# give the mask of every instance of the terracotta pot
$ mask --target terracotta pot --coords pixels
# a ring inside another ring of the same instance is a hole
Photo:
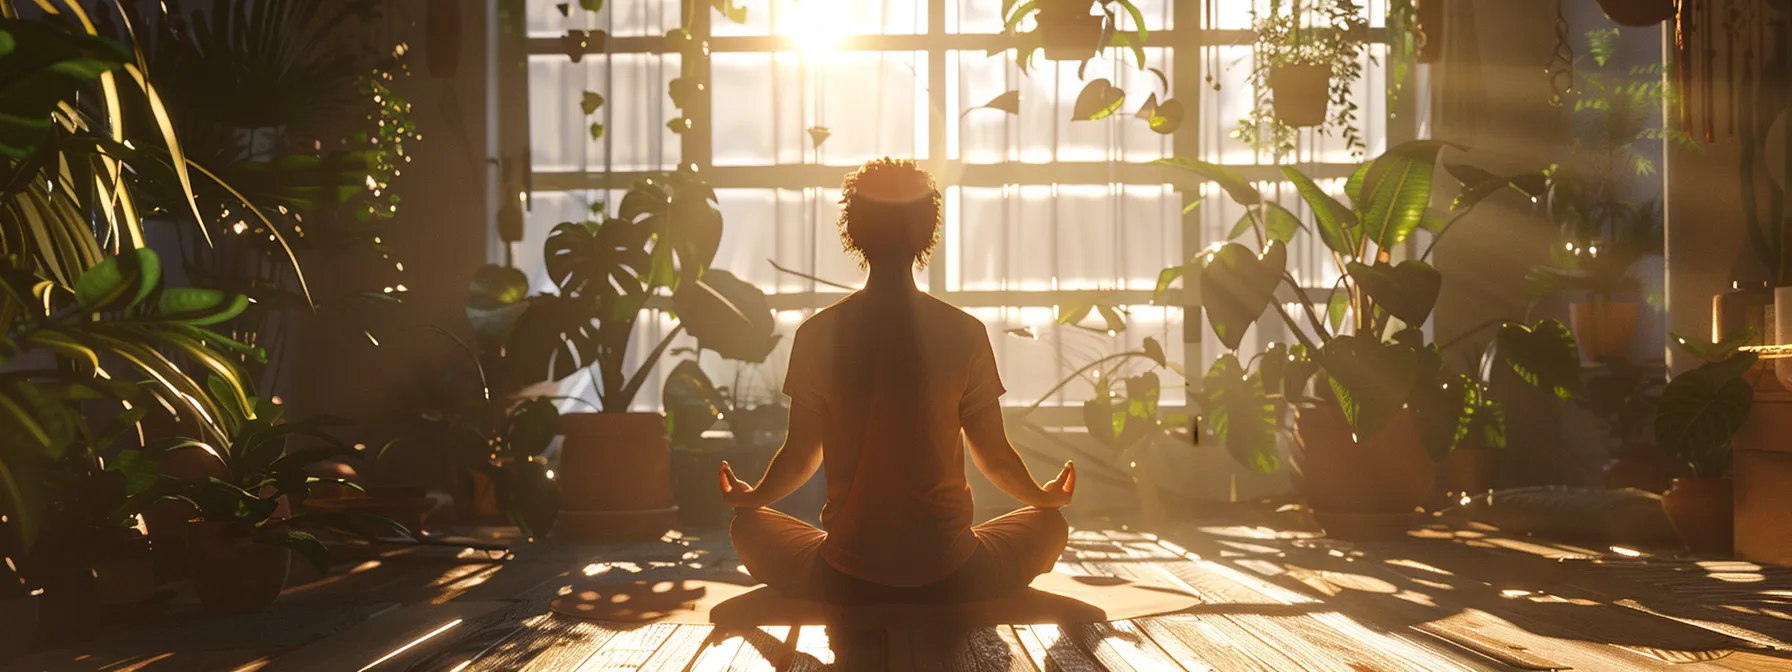
[[[185,578],[190,567],[185,550],[187,525],[199,512],[189,503],[169,500],[152,503],[143,514],[155,557],[155,570],[158,581],[169,581]],[[210,477],[227,480],[231,478],[230,471],[218,457],[202,448],[190,447],[166,452],[158,460],[162,473],[188,483]],[[146,436],[150,436],[151,428],[145,427]],[[167,434],[163,436],[180,436],[177,434]]]
[[[1783,389],[1763,392],[1757,383],[1757,391],[1747,420],[1733,437],[1734,509],[1734,553],[1737,558],[1757,562],[1792,565],[1792,497],[1792,490],[1785,486],[1792,481],[1792,417],[1792,396]],[[1766,379],[1778,382],[1776,376],[1768,375]]]
[[[573,413],[561,415],[560,422],[564,440],[561,446],[559,479],[562,484],[562,503],[556,535],[578,540],[657,539],[676,524],[678,510],[671,487],[669,443],[663,415],[655,413]]]
[[[156,584],[155,561],[151,540],[144,534],[131,527],[102,531],[102,537],[97,539],[91,566],[94,578],[97,603],[104,608],[110,609],[143,603],[153,595]]]
[[[1269,73],[1268,84],[1272,92],[1272,103],[1275,116],[1286,125],[1298,127],[1315,127],[1325,124],[1330,99],[1329,90],[1331,69],[1322,65],[1301,64],[1273,67]]]
[[[1054,61],[1083,61],[1096,55],[1101,45],[1104,17],[1088,13],[1093,3],[1082,0],[1045,0],[1040,3],[1040,9],[1035,15],[1037,26],[1036,30],[1043,48],[1044,59]]]
[[[1697,552],[1727,555],[1732,554],[1734,533],[1734,495],[1733,484],[1730,478],[1696,477],[1674,479],[1672,487],[1663,496],[1663,506],[1676,531],[1689,548]]]
[[[1492,489],[1494,458],[1494,452],[1485,448],[1464,446],[1452,451],[1443,458],[1439,465],[1439,475],[1440,487],[1444,493],[1451,495],[1482,493]]]
[[[1616,23],[1626,26],[1650,26],[1675,17],[1675,0],[1597,0],[1598,4],[1607,17]]]
[[[213,523],[194,523],[187,528],[187,547],[195,593],[208,611],[215,614],[238,614],[262,611],[274,603],[283,589],[291,566],[291,551],[283,547],[254,543],[245,537],[224,538],[221,525]]]
[[[423,528],[426,518],[435,508],[435,502],[428,495],[427,489],[421,486],[385,486],[368,488],[365,493],[344,489],[342,496],[325,498],[313,497],[305,502],[306,506],[319,511],[336,512],[358,512],[390,518],[415,534]]]
[[[1581,354],[1588,362],[1606,358],[1622,358],[1627,356],[1638,325],[1640,306],[1635,302],[1605,301],[1573,302],[1570,307],[1570,326],[1578,342]]]
[[[1609,489],[1633,488],[1653,493],[1664,493],[1672,484],[1674,468],[1671,460],[1655,446],[1648,444],[1635,444],[1625,447],[1603,468],[1603,485]]]
[[[1435,463],[1422,446],[1410,410],[1399,410],[1380,432],[1360,442],[1353,439],[1351,428],[1335,402],[1296,410],[1296,438],[1300,449],[1291,461],[1296,484],[1327,533],[1345,539],[1390,538],[1400,536],[1418,521],[1422,504],[1434,493],[1437,479]]]

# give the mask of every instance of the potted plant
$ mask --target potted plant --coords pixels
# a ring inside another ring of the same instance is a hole
[[[224,432],[216,440],[166,439],[147,448],[154,452],[196,448],[217,460],[217,469],[226,477],[210,476],[190,483],[177,494],[199,514],[197,520],[180,526],[195,591],[206,609],[221,614],[254,612],[270,607],[284,587],[294,551],[320,574],[329,572],[329,548],[312,532],[321,529],[369,538],[381,535],[409,536],[409,531],[390,519],[358,512],[312,511],[305,508],[311,486],[326,483],[358,489],[352,482],[314,477],[308,471],[316,463],[355,455],[357,449],[326,431],[347,421],[323,416],[287,421],[282,406],[253,396],[225,400]],[[222,392],[228,389],[222,378],[213,377],[211,387]]]
[[[1278,470],[1275,399],[1293,406],[1298,449],[1294,463],[1296,482],[1326,532],[1345,538],[1376,538],[1401,534],[1416,521],[1419,508],[1433,494],[1436,474],[1431,455],[1461,447],[1473,430],[1499,426],[1483,380],[1443,369],[1440,345],[1427,342],[1422,326],[1431,315],[1443,277],[1427,260],[1439,237],[1489,195],[1530,184],[1532,180],[1499,177],[1464,164],[1447,166],[1463,185],[1447,219],[1427,217],[1435,165],[1443,143],[1420,140],[1400,145],[1358,168],[1345,185],[1350,207],[1331,197],[1297,169],[1282,168],[1315,214],[1312,229],[1338,262],[1341,277],[1325,305],[1315,305],[1297,285],[1302,320],[1275,299],[1277,286],[1295,282],[1286,265],[1286,243],[1308,226],[1231,169],[1199,161],[1167,158],[1159,163],[1187,169],[1218,183],[1231,199],[1248,209],[1241,233],[1254,231],[1261,253],[1237,242],[1217,245],[1187,264],[1163,272],[1160,289],[1181,277],[1197,288],[1202,312],[1225,348],[1237,350],[1247,328],[1267,313],[1280,317],[1300,341],[1245,363],[1229,353],[1216,360],[1197,399],[1208,431],[1244,466],[1264,472]],[[1557,322],[1545,321],[1533,326],[1501,323],[1485,363],[1512,367],[1523,380],[1567,399],[1579,383],[1573,340]],[[1393,263],[1394,250],[1422,226],[1432,231],[1433,241],[1419,257]]]
[[[1717,344],[1674,337],[1674,341],[1702,364],[1673,377],[1662,391],[1654,425],[1655,440],[1675,462],[1677,476],[1663,498],[1663,505],[1673,525],[1687,546],[1695,551],[1728,555],[1732,551],[1734,536],[1734,490],[1731,478],[1732,439],[1748,420],[1754,399],[1754,383],[1747,377],[1758,357],[1754,353],[1739,350],[1753,335],[1742,331]]]
[[[1005,31],[1012,33],[1027,16],[1035,19],[1035,30],[1022,34],[1026,40],[1022,52],[1029,52],[1034,48],[1042,48],[1046,59],[1053,61],[1085,61],[1093,57],[1105,46],[1143,47],[1146,34],[1142,12],[1129,0],[1029,0],[1019,3],[1009,0],[1004,3]],[[1127,12],[1136,28],[1135,34],[1120,33],[1116,8]],[[1099,9],[1101,14],[1090,14],[1091,8]]]
[[[1638,260],[1662,254],[1662,216],[1659,199],[1660,184],[1637,186],[1627,176],[1646,177],[1657,172],[1652,158],[1636,150],[1638,142],[1663,140],[1691,147],[1698,146],[1686,132],[1653,125],[1650,121],[1670,94],[1662,82],[1665,65],[1626,67],[1614,62],[1618,46],[1618,30],[1605,29],[1586,32],[1586,53],[1575,60],[1576,89],[1581,95],[1572,109],[1576,136],[1564,161],[1547,169],[1544,205],[1551,222],[1560,228],[1550,263],[1531,270],[1532,291],[1539,296],[1565,291],[1579,296],[1570,304],[1570,321],[1587,361],[1626,356],[1641,314],[1641,282],[1632,274]]]
[[[1233,134],[1257,150],[1279,160],[1293,151],[1295,129],[1317,126],[1322,134],[1338,133],[1352,152],[1359,155],[1366,149],[1356,125],[1356,107],[1350,92],[1362,73],[1361,59],[1369,26],[1366,11],[1353,0],[1271,0],[1265,11],[1253,13],[1253,68],[1250,75],[1256,103]]]
[[[1622,358],[1601,359],[1586,379],[1585,393],[1576,398],[1576,402],[1606,424],[1612,458],[1604,468],[1604,486],[1613,489],[1634,488],[1657,493],[1667,491],[1674,472],[1672,464],[1655,444],[1650,431],[1658,398],[1666,381],[1666,368],[1660,360],[1638,363]]]
[[[726,525],[732,510],[725,506],[715,486],[715,474],[724,460],[744,473],[751,473],[769,462],[771,456],[782,445],[787,429],[789,407],[776,399],[755,398],[744,392],[739,374],[730,386],[717,386],[703,370],[696,358],[681,360],[670,373],[662,389],[662,404],[665,409],[672,454],[671,474],[680,521],[687,527],[704,528]],[[710,438],[703,435],[724,420],[731,438]],[[757,365],[744,365],[743,370]]]
[[[564,490],[558,532],[575,538],[658,538],[677,518],[670,482],[669,448],[663,414],[630,411],[631,404],[673,339],[687,331],[701,348],[738,361],[764,361],[780,338],[762,291],[710,265],[720,243],[722,222],[712,189],[693,174],[684,172],[636,183],[623,197],[614,217],[594,207],[601,220],[560,223],[545,243],[546,268],[559,293],[529,296],[527,279],[516,269],[492,266],[478,272],[469,295],[468,312],[483,351],[486,371],[497,372],[496,389],[513,390],[545,381],[559,381],[588,367],[600,412],[561,414],[560,473],[582,487]],[[629,372],[629,346],[637,322],[654,300],[669,302],[679,321]]]

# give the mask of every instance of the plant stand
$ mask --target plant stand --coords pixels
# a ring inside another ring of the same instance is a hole
[[[1734,507],[1734,551],[1738,558],[1758,562],[1792,564],[1792,394],[1785,391],[1767,392],[1758,384],[1750,417],[1733,439]]]

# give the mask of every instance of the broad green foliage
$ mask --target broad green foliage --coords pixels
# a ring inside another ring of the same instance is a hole
[[[14,20],[0,20],[0,157],[23,159],[48,135],[52,122],[52,113],[78,90],[131,60],[130,54],[119,44],[102,38],[74,33],[50,22]]]
[[[1757,361],[1755,353],[1737,351],[1735,344],[1747,341],[1753,335],[1739,332],[1730,335],[1720,343],[1698,343],[1676,336],[1674,340],[1690,353],[1705,360],[1700,366],[1673,377],[1662,391],[1656,410],[1654,436],[1657,445],[1695,476],[1728,476],[1730,471],[1731,439],[1748,419],[1754,399],[1754,380],[1746,375]]]
[[[558,380],[592,366],[601,382],[599,394],[604,409],[626,408],[671,340],[668,335],[633,373],[622,370],[635,323],[654,298],[669,299],[680,324],[672,335],[688,331],[702,347],[739,361],[762,362],[780,339],[762,291],[728,273],[710,267],[721,241],[722,221],[713,190],[689,172],[639,182],[624,195],[614,217],[605,217],[602,208],[593,208],[598,219],[560,224],[552,231],[543,249],[548,275],[560,291],[556,294],[527,295],[527,280],[516,270],[491,265],[477,272],[469,288],[467,311],[486,357],[485,367],[501,390],[515,390],[543,380]]]
[[[1424,342],[1422,327],[1432,314],[1442,287],[1443,274],[1428,262],[1430,248],[1416,258],[1401,258],[1406,240],[1422,228],[1435,240],[1486,198],[1509,188],[1528,194],[1537,186],[1528,176],[1501,177],[1464,164],[1451,164],[1448,171],[1461,185],[1447,219],[1435,214],[1430,205],[1439,155],[1451,146],[1434,140],[1402,143],[1358,167],[1345,182],[1346,203],[1325,193],[1314,181],[1291,166],[1281,169],[1313,216],[1313,227],[1304,226],[1289,210],[1271,201],[1232,168],[1180,158],[1158,161],[1215,183],[1248,213],[1233,232],[1235,238],[1258,227],[1258,240],[1268,243],[1261,256],[1242,244],[1226,243],[1160,273],[1156,294],[1163,297],[1179,279],[1191,305],[1198,305],[1226,349],[1236,351],[1246,330],[1273,311],[1285,322],[1309,328],[1316,338],[1295,331],[1299,344],[1273,346],[1258,360],[1255,374],[1230,355],[1222,357],[1204,377],[1209,390],[1198,396],[1211,434],[1223,441],[1244,466],[1259,470],[1273,465],[1275,412],[1262,413],[1277,398],[1293,403],[1337,403],[1360,441],[1376,435],[1398,411],[1413,410],[1428,448],[1441,454],[1467,444],[1495,447],[1504,445],[1503,414],[1482,380],[1444,370],[1438,346]],[[1501,328],[1491,355],[1529,383],[1568,399],[1578,390],[1579,362],[1574,340],[1560,324],[1548,320],[1533,327],[1509,323]],[[1300,288],[1289,286],[1304,305],[1292,311],[1274,300],[1279,285],[1295,282],[1286,267],[1285,243],[1307,230],[1335,255],[1342,277],[1322,305],[1315,305]]]

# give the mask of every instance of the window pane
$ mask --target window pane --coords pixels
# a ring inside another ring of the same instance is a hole
[[[599,12],[590,12],[582,9],[577,0],[526,0],[526,29],[530,37],[551,37],[562,36],[569,30],[603,30],[613,37],[659,36],[680,25],[679,8],[681,3],[676,0],[607,0]]]
[[[925,32],[926,24],[925,0],[887,0],[865,1],[831,0],[733,0],[735,4],[746,8],[746,22],[739,25],[716,14],[712,18],[712,34],[719,36],[763,36],[772,34],[790,36],[802,43],[825,43],[838,36],[865,34],[915,34]]]
[[[924,52],[837,52],[821,58],[792,53],[718,53],[713,55],[714,157],[716,165],[762,165],[812,163],[847,166],[882,156],[925,158],[928,142],[927,94],[925,90],[926,56]],[[826,136],[812,135],[811,129],[826,129]]]
[[[1165,81],[1148,70],[1140,71],[1130,51],[1120,54],[1125,60],[1110,60],[1111,52],[1089,61],[1084,72],[1090,81],[1105,79],[1122,90],[1124,98],[1118,111],[1104,120],[1074,121],[1077,99],[1088,84],[1078,76],[1079,64],[1036,60],[1028,75],[1021,75],[1012,58],[990,57],[980,51],[950,51],[948,64],[956,73],[955,86],[951,86],[948,146],[956,151],[949,155],[974,163],[1080,161],[1150,161],[1172,155],[1170,137],[1153,132],[1145,122],[1133,116],[1151,96],[1164,96],[1164,83],[1170,75],[1170,49],[1146,48],[1146,66],[1165,72]],[[994,109],[978,109],[1006,91],[1018,91],[1020,115],[1011,115]]]
[[[603,171],[675,170],[680,157],[680,140],[664,123],[678,114],[665,93],[667,84],[680,74],[678,55],[619,54],[611,56],[588,56],[577,64],[560,55],[533,55],[529,59],[531,148],[534,171]],[[585,90],[604,95],[605,104],[593,116],[585,116],[580,104]],[[604,124],[604,137],[593,141],[589,127],[592,122]]]

